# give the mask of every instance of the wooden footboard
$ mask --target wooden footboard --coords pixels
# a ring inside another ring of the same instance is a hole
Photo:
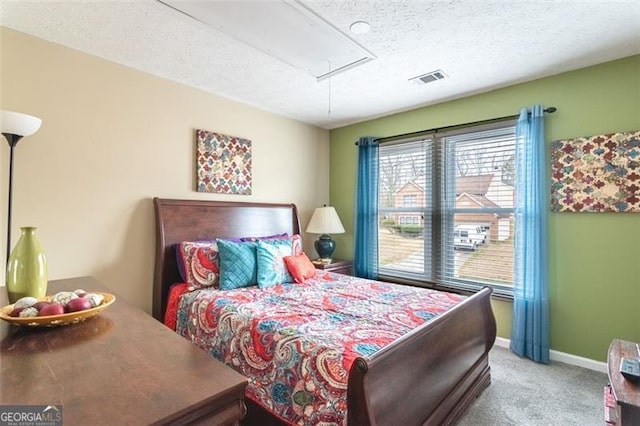
[[[350,371],[348,386],[348,425],[437,425],[453,423],[490,382],[488,354],[496,338],[496,325],[490,302],[491,289],[485,288],[448,312],[397,340],[368,358],[357,358]]]

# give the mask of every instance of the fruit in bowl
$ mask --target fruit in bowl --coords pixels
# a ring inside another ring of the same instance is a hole
[[[38,300],[32,297],[24,297],[15,302],[9,316],[23,318],[30,317],[60,315],[66,313],[70,313],[84,311],[101,305],[104,300],[103,294],[90,293],[82,289],[78,289],[74,291],[62,291],[55,294],[45,300]]]
[[[73,324],[80,322],[97,315],[113,304],[116,298],[113,294],[102,292],[89,292],[79,289],[72,292],[66,291],[51,295],[39,300],[31,297],[25,297],[12,304],[0,308],[0,319],[14,325],[32,327],[55,327]]]
[[[81,297],[83,298],[78,298],[70,300],[65,307],[66,312],[76,312],[85,310],[89,309],[93,307],[91,301],[85,297]]]
[[[50,303],[45,305],[39,310],[39,316],[43,316],[58,315],[62,314],[66,311],[63,305],[59,303]]]

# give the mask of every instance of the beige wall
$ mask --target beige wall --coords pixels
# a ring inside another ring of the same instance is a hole
[[[209,199],[244,201],[291,202],[298,204],[304,228],[314,208],[328,202],[329,136],[328,131],[140,72],[5,28],[0,29],[0,108],[34,114],[44,120],[39,132],[20,141],[14,153],[14,199],[12,245],[18,240],[20,226],[37,225],[39,238],[47,253],[50,279],[84,275],[93,275],[127,300],[150,312],[155,239],[152,197]],[[236,196],[195,193],[195,151],[194,130],[199,128],[245,137],[253,141],[253,196]],[[6,202],[8,179],[8,146],[0,147],[0,236],[0,254],[5,257]]]

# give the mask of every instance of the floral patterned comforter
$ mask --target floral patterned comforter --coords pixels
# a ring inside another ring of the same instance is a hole
[[[465,297],[455,294],[373,281],[328,273],[300,284],[284,284],[265,289],[254,287],[226,291],[202,289],[186,293],[180,298],[176,326],[177,332],[248,378],[247,396],[290,424],[311,425],[346,425],[348,373],[355,357],[368,356],[397,338],[454,306]]]

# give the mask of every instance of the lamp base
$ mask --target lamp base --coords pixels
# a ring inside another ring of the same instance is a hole
[[[332,255],[335,249],[335,242],[330,236],[326,234],[322,234],[319,239],[315,241],[314,245],[320,261],[323,263],[331,263]]]

